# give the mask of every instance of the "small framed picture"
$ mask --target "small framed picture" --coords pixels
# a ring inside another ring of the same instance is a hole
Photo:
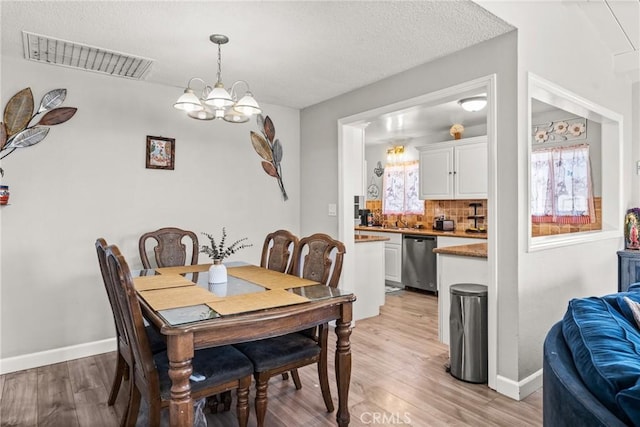
[[[150,136],[146,136],[146,168],[151,169],[163,169],[174,170],[175,156],[175,139],[169,138]]]

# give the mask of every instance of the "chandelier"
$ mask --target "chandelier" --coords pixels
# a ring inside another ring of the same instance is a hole
[[[219,34],[210,35],[210,41],[218,45],[217,70],[217,81],[213,87],[206,84],[203,79],[194,77],[189,80],[187,87],[174,105],[174,108],[185,111],[189,117],[199,120],[206,120],[221,119],[233,123],[243,123],[249,121],[251,116],[262,112],[250,89],[248,83],[243,80],[238,80],[231,85],[230,91],[226,90],[221,79],[221,45],[226,44],[229,40],[227,36]],[[197,96],[192,86],[192,82],[200,82],[203,86],[201,97]],[[239,85],[247,86],[245,91],[240,97]]]

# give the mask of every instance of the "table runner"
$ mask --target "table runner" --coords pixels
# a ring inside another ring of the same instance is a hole
[[[187,286],[194,286],[195,284],[191,281],[180,275],[155,275],[153,276],[141,276],[133,278],[134,287],[138,291],[146,291],[150,290],[180,287]]]
[[[227,271],[229,275],[257,284],[271,290],[278,289],[282,290],[285,289],[320,284],[314,281],[287,274],[282,273],[251,265],[237,267],[229,267]]]
[[[310,299],[280,289],[262,292],[240,295],[225,298],[214,301],[207,302],[207,305],[217,312],[222,315],[227,315],[283,306],[307,302]]]

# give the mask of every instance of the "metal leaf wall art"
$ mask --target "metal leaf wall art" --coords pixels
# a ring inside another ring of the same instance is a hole
[[[275,128],[272,121],[268,116],[265,119],[260,113],[257,117],[257,123],[262,135],[250,130],[251,142],[255,150],[263,160],[261,164],[265,172],[269,175],[277,179],[284,201],[288,201],[288,196],[284,187],[282,179],[281,162],[283,155],[283,151],[282,146],[279,140],[275,138]]]
[[[59,107],[66,98],[67,89],[54,89],[44,95],[37,111],[34,112],[34,100],[32,90],[28,87],[15,94],[8,102],[4,111],[3,120],[0,124],[0,159],[5,158],[19,148],[24,148],[32,146],[40,142],[47,136],[50,129],[46,127],[63,123],[69,120],[76,112],[78,108],[70,107]],[[37,116],[43,114],[35,124],[28,126]]]

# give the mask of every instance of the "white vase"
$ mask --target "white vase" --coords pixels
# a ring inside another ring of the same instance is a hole
[[[214,293],[216,296],[221,297],[226,297],[227,295],[227,288],[228,284],[226,282],[224,283],[210,283],[208,287],[210,292]]]
[[[227,283],[227,270],[225,265],[221,261],[215,260],[213,265],[209,269],[209,274],[208,283],[212,284],[223,283]]]

